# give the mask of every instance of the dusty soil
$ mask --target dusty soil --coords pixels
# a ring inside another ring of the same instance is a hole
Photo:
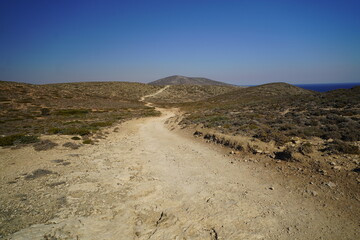
[[[0,167],[1,171],[0,188],[0,231],[3,239],[359,239],[359,199],[341,198],[337,190],[337,185],[320,183],[316,177],[308,179],[285,174],[263,164],[260,156],[257,160],[247,155],[228,156],[227,151],[189,136],[174,127],[170,120],[177,114],[177,110],[157,109],[162,112],[161,116],[129,121],[107,130],[106,138],[93,145],[84,145],[77,149],[66,148],[61,145],[70,140],[67,136],[54,136],[46,137],[59,144],[55,148],[45,151],[35,151],[32,146],[16,149],[4,148],[0,150]],[[329,200],[330,195],[337,196],[338,200]]]

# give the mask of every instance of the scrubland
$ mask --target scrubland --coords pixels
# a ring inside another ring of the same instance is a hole
[[[36,85],[8,82],[0,82],[0,121],[1,125],[0,132],[0,146],[10,146],[16,144],[23,144],[35,142],[37,137],[41,134],[52,134],[79,135],[86,141],[91,135],[101,128],[110,126],[114,123],[140,117],[155,116],[159,114],[154,108],[145,106],[145,104],[139,101],[140,97],[154,92],[161,88],[159,87],[137,83],[115,82],[110,82],[102,83],[98,82],[78,83],[51,84],[47,85]]]

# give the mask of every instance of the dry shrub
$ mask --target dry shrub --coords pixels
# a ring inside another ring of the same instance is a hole
[[[7,136],[1,137],[0,138],[0,146],[11,146],[15,144],[26,144],[35,143],[39,141],[38,137],[37,136],[18,134],[14,135]]]
[[[292,147],[288,147],[282,151],[276,152],[275,153],[275,159],[283,160],[284,161],[288,161],[293,162],[291,161],[296,161],[295,156],[294,158],[294,153],[297,151]]]
[[[33,146],[36,151],[44,151],[49,150],[53,148],[59,144],[57,144],[55,143],[50,140],[44,140],[34,144]]]
[[[336,140],[331,144],[325,150],[335,153],[353,154],[360,154],[360,152],[359,147],[346,142],[340,140]]]
[[[306,155],[304,154],[309,154],[313,152],[313,148],[311,144],[312,143],[306,142],[300,145],[302,146],[299,146],[299,149],[298,149],[301,154]]]
[[[43,169],[38,169],[34,171],[33,170],[32,174],[26,176],[25,179],[27,180],[31,180],[44,176],[51,174],[53,174],[55,173],[49,170]]]
[[[62,146],[73,149],[78,149],[81,145],[70,142],[67,142],[62,145]]]

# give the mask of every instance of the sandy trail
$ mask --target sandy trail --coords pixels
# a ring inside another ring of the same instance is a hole
[[[163,116],[129,121],[120,126],[120,132],[113,132],[97,145],[81,148],[77,153],[76,162],[68,172],[64,172],[61,178],[66,179],[67,206],[60,209],[56,217],[44,224],[33,225],[14,234],[6,239],[214,239],[356,239],[356,224],[330,210],[316,204],[313,199],[306,199],[284,187],[268,182],[269,176],[262,179],[253,175],[253,170],[246,165],[230,163],[229,159],[208,145],[203,144],[168,129],[164,122],[175,114],[172,110],[160,109]],[[54,149],[53,154],[69,158],[69,154]]]
[[[155,96],[161,93],[170,87],[170,85],[166,85],[166,86],[162,88],[156,92],[152,94],[147,95],[140,98],[140,101],[145,102],[146,98]],[[147,106],[152,106],[152,104],[150,103],[146,103]]]

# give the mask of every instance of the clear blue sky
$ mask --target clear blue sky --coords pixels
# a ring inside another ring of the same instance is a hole
[[[131,0],[127,1],[115,0],[82,1],[70,0],[0,0],[0,80],[40,83],[83,81],[130,81],[147,82],[171,75],[199,76],[236,84],[257,84],[278,81],[293,83],[350,82],[360,82],[360,0],[354,0],[207,0]]]

